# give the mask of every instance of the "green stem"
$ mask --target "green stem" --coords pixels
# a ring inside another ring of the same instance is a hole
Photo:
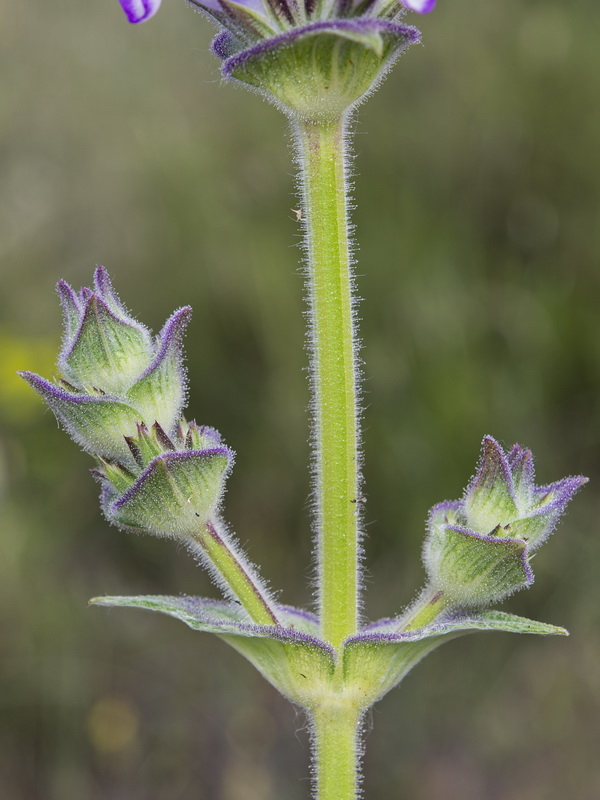
[[[254,622],[260,625],[277,625],[278,621],[271,603],[267,590],[250,565],[244,563],[243,557],[238,553],[224,530],[218,530],[218,524],[214,519],[197,533],[195,538],[197,543],[209,559],[217,574],[217,580],[225,586],[242,605]]]
[[[408,631],[423,627],[433,622],[447,607],[447,602],[443,592],[434,589],[430,587],[426,587],[418,598],[403,616],[399,620],[399,631]]]
[[[356,800],[358,785],[357,767],[358,757],[358,731],[362,714],[352,707],[329,705],[315,710],[312,715],[317,767],[316,772],[316,791],[315,800]]]
[[[359,499],[356,357],[353,321],[352,279],[350,269],[345,152],[346,119],[331,122],[299,122],[297,132],[302,170],[303,207],[306,229],[312,349],[313,405],[314,411],[318,557],[318,584],[322,637],[338,649],[346,637],[356,632],[358,611]]]

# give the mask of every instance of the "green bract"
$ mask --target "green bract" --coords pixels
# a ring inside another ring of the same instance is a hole
[[[362,713],[399,683],[419,661],[443,643],[472,631],[505,631],[514,633],[548,635],[566,635],[564,629],[502,612],[492,611],[457,615],[410,631],[399,630],[397,622],[385,621],[368,626],[346,641],[338,654],[320,637],[318,619],[305,611],[281,605],[277,607],[280,624],[268,626],[254,624],[240,606],[196,597],[139,596],[135,597],[102,597],[91,600],[94,605],[135,608],[156,611],[179,619],[194,630],[216,634],[241,653],[286,697],[300,706],[315,712],[333,701],[342,709],[347,708]]]
[[[261,41],[249,48],[240,49],[238,40],[229,32],[225,32],[216,38],[212,48],[223,61],[223,71],[226,76],[254,88],[292,117],[320,122],[337,119],[369,93],[373,91],[401,53],[418,38],[417,30],[383,19],[367,17],[314,22]]]

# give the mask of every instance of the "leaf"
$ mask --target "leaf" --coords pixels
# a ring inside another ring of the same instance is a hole
[[[168,596],[115,596],[93,598],[89,604],[108,607],[137,608],[159,612],[179,619],[194,630],[216,634],[248,659],[267,680],[292,701],[304,707],[312,706],[334,671],[334,654],[331,648],[312,634],[316,624],[315,618],[305,612],[286,606],[276,610],[285,625],[262,626],[252,623],[242,607],[232,603],[187,596],[176,597]]]
[[[365,697],[366,707],[379,699],[400,682],[409,671],[424,657],[442,644],[467,633],[478,631],[498,631],[544,635],[569,635],[565,629],[500,611],[487,611],[477,614],[455,614],[429,626],[409,631],[398,631],[398,622],[394,620],[384,620],[368,627],[347,641],[344,650],[344,677]]]

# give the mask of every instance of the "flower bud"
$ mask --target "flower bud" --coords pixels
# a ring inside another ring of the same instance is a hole
[[[79,296],[62,280],[57,286],[63,309],[66,330],[58,365],[63,378],[76,388],[84,391],[95,389],[107,394],[119,394],[125,391],[146,367],[153,356],[153,344],[149,330],[127,315],[118,300],[110,301],[98,278],[98,273],[106,274],[100,267],[96,272],[96,293],[84,287]],[[107,288],[112,289],[106,275]]]
[[[138,425],[137,436],[127,437],[127,442],[137,467],[131,471],[119,464],[102,460],[99,469],[94,471],[103,483],[102,502],[103,511],[110,522],[127,529],[142,530],[158,535],[181,537],[192,536],[215,515],[223,492],[225,479],[233,461],[233,452],[221,444],[220,436],[212,428],[201,429],[193,422],[172,441],[157,423],[150,430],[144,425]],[[191,440],[199,449],[186,449]]]
[[[68,432],[87,452],[105,459],[118,461],[128,468],[133,465],[132,455],[124,437],[135,434],[138,422],[150,427],[156,422],[168,435],[174,433],[185,400],[186,378],[183,367],[182,340],[192,310],[186,306],[172,314],[155,342],[147,328],[130,316],[116,295],[104,268],[98,266],[94,279],[94,290],[85,288],[77,295],[67,283],[61,281],[57,286],[64,312],[65,334],[57,366],[62,377],[54,383],[29,372],[20,373],[45,400]]]
[[[487,605],[500,600],[520,588],[529,586],[534,580],[530,564],[531,553],[549,536],[573,495],[588,480],[580,475],[540,487],[535,487],[532,453],[516,444],[507,455],[493,437],[485,437],[480,465],[462,500],[439,504],[431,510],[429,518],[429,533],[424,546],[424,562],[432,585],[444,593],[450,605],[462,607]]]

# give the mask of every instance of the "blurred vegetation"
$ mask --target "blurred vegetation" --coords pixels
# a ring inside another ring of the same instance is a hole
[[[283,117],[248,93],[221,86],[216,61],[209,53],[210,25],[179,2],[166,2],[157,21],[137,28],[128,27],[116,2],[5,3],[0,10],[0,152],[1,350],[0,375],[2,533],[0,539],[0,793],[5,800],[300,800],[309,796],[304,721],[228,647],[161,616],[86,608],[89,596],[107,593],[215,593],[206,577],[173,543],[122,534],[102,521],[87,458],[68,440],[36,397],[13,377],[18,366],[50,375],[61,331],[53,285],[60,276],[78,286],[88,284],[96,261],[108,267],[125,302],[156,330],[174,307],[191,302],[195,312],[187,344],[193,416],[220,429],[239,455],[227,498],[227,516],[286,603],[312,603],[304,306],[290,149]],[[367,745],[365,795],[371,800],[555,800],[600,798],[597,744],[600,739],[600,547],[597,524],[600,465],[600,136],[598,8],[591,0],[444,1],[435,13],[419,20],[425,44],[410,51],[356,120],[356,213],[365,385],[367,615],[394,613],[412,598],[422,579],[419,555],[427,509],[438,500],[458,497],[474,466],[484,432],[509,445],[517,439],[536,453],[540,483],[581,472],[593,479],[535,563],[537,585],[503,607],[571,628],[570,641],[481,635],[444,646],[374,710]]]

